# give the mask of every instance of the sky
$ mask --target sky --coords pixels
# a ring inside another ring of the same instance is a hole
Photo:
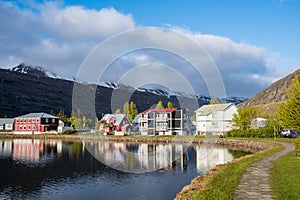
[[[218,0],[195,0],[185,1],[179,0],[151,1],[129,0],[100,0],[96,1],[86,0],[44,1],[23,0],[19,1],[0,1],[0,68],[11,68],[21,63],[36,66],[40,66],[64,78],[70,78],[77,77],[83,64],[95,49],[107,41],[116,48],[121,48],[122,43],[116,43],[118,36],[130,31],[152,27],[168,30],[173,30],[186,36],[200,45],[202,49],[200,56],[199,51],[187,45],[188,41],[178,41],[178,37],[167,31],[145,32],[130,39],[129,46],[135,44],[145,44],[145,40],[155,44],[159,42],[165,45],[180,51],[186,49],[193,58],[198,58],[207,53],[201,67],[206,68],[215,66],[219,72],[201,79],[194,70],[190,63],[186,61],[182,55],[157,49],[143,49],[127,52],[114,60],[100,79],[118,82],[125,81],[127,85],[134,81],[129,77],[140,77],[134,84],[145,85],[151,82],[170,87],[180,85],[168,71],[175,71],[180,79],[189,83],[197,94],[208,94],[210,85],[219,74],[223,82],[227,96],[233,96],[250,97],[268,86],[275,81],[299,69],[300,57],[300,0],[247,0],[243,1],[231,0],[224,1]],[[99,65],[104,56],[109,56],[114,53],[108,49],[93,65]],[[162,79],[171,80],[167,85]],[[149,67],[153,69],[153,73],[148,72]],[[207,69],[201,73],[208,75]],[[140,66],[147,66],[143,68],[136,69]],[[148,77],[143,77],[146,71]],[[87,72],[92,73],[96,68]],[[158,70],[161,74],[157,75]]]

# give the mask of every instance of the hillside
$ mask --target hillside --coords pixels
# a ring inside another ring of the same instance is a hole
[[[257,107],[261,107],[263,111],[267,111],[268,109],[272,112],[276,111],[281,102],[287,100],[288,98],[286,94],[286,90],[290,87],[292,81],[295,73],[299,74],[300,76],[300,69],[298,69],[298,70],[281,79],[277,81],[267,88],[254,96],[238,105],[238,106],[243,108],[248,107],[253,107],[251,106]]]
[[[0,69],[0,117],[13,117],[32,112],[50,112],[51,109],[54,113],[58,113],[60,109],[64,109],[66,114],[70,115],[72,108],[72,95],[74,82],[70,80],[66,80],[59,77],[52,73],[50,73],[39,67],[32,67],[21,64],[11,69]],[[103,113],[111,113],[111,97],[113,92],[117,91],[120,96],[116,101],[119,101],[117,105],[123,105],[126,96],[131,96],[130,100],[136,103],[138,111],[146,110],[155,104],[160,100],[162,100],[165,106],[169,100],[174,103],[176,107],[181,107],[178,103],[177,96],[168,94],[167,92],[157,89],[148,89],[142,88],[136,89],[128,86],[120,85],[113,83],[105,83],[96,86],[95,105],[97,117],[101,117]],[[81,96],[83,97],[90,92],[90,88],[96,85],[82,83],[83,88]],[[197,98],[199,106],[209,103],[210,98],[208,97],[199,95]],[[236,104],[245,100],[244,98],[230,97],[225,100]],[[182,95],[181,98],[188,102],[191,101],[191,97]],[[194,112],[191,108],[190,113]],[[198,108],[192,108],[195,110]]]

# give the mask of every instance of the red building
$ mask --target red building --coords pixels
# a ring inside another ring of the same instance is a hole
[[[57,130],[59,123],[59,118],[46,113],[31,113],[29,114],[17,117],[14,120],[14,132],[20,134],[38,134],[49,131],[57,131]]]
[[[129,121],[128,117],[124,114],[114,114],[116,115],[111,114],[107,114],[103,116],[104,117],[100,120],[106,122],[102,125],[101,129],[102,129],[104,133],[110,134],[114,134],[118,132],[127,133],[132,131],[132,128]]]

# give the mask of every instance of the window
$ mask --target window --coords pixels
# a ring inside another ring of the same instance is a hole
[[[33,124],[32,126],[32,130],[35,130],[35,126]]]
[[[37,124],[39,121],[38,117],[36,120]]]
[[[23,127],[22,126],[21,124],[19,128],[21,131]]]
[[[34,117],[32,120],[33,124],[35,121]]]
[[[19,121],[19,119],[16,119],[17,124]]]
[[[53,118],[52,121],[52,123],[55,123],[55,118]]]
[[[23,119],[21,117],[20,122],[23,122]]]
[[[27,120],[28,119],[24,119],[25,124]]]
[[[28,122],[31,123],[31,119],[29,117]]]
[[[218,123],[216,122],[212,122],[212,127],[214,128],[218,128]]]
[[[26,126],[25,124],[23,128],[25,131],[27,127]]]
[[[29,124],[28,129],[29,130],[31,130],[31,126]]]
[[[48,118],[45,118],[45,123],[48,123]]]

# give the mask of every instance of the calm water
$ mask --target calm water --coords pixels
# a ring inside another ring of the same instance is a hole
[[[237,157],[247,154],[246,152],[235,151],[220,147],[215,147],[202,145],[198,145],[190,147],[178,144],[174,145],[132,144],[105,142],[70,142],[59,140],[15,139],[13,140],[0,140],[0,199],[14,198],[31,199],[131,199],[173,199],[178,192],[196,176],[206,172],[217,164],[225,163]],[[142,173],[132,173],[134,172],[144,172]]]

